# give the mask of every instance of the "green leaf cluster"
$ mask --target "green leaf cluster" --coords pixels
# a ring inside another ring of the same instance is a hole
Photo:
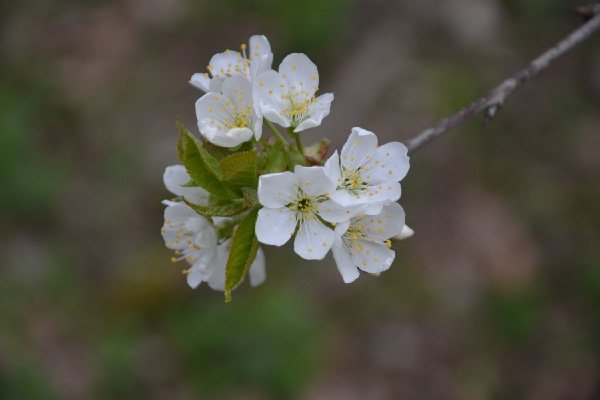
[[[257,194],[259,157],[251,143],[240,146],[234,150],[224,148],[200,141],[182,124],[177,120],[177,126],[179,131],[178,150],[178,156],[185,167],[192,180],[185,186],[199,186],[211,194],[211,205],[202,205],[194,204],[183,198],[184,202],[199,214],[206,217],[232,217],[239,216],[239,224],[233,231],[230,252],[226,267],[225,297],[227,302],[231,300],[231,292],[243,280],[256,256],[258,248],[258,241],[255,234],[255,225],[259,208]]]

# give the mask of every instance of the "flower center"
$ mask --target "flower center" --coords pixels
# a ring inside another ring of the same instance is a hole
[[[301,91],[292,92],[282,95],[282,99],[286,101],[287,107],[283,111],[291,121],[293,127],[298,125],[308,117],[309,106],[316,101],[315,96],[304,90],[299,90]]]

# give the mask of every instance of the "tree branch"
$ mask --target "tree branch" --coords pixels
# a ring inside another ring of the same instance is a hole
[[[420,133],[405,143],[410,154],[465,120],[484,110],[484,125],[489,124],[502,106],[505,101],[512,93],[549,66],[554,60],[587,38],[593,33],[600,28],[600,2],[589,6],[578,7],[575,12],[589,19],[584,24],[543,54],[534,60],[527,66],[503,82],[485,96],[477,100],[457,113],[443,120],[436,125]]]

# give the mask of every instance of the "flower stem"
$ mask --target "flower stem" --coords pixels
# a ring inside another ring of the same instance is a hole
[[[277,138],[285,144],[287,144],[287,142],[285,139],[278,130],[270,121],[265,118],[264,117],[264,122],[267,126],[274,134]]]
[[[295,139],[297,148],[299,152],[300,152],[302,156],[305,156],[305,154],[303,146],[300,137],[300,133],[298,133],[294,132],[294,128],[290,127],[287,129],[287,133]]]

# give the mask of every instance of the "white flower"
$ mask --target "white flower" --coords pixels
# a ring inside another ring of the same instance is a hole
[[[259,202],[265,207],[259,210],[256,226],[256,234],[259,241],[266,244],[280,246],[287,242],[295,232],[294,250],[297,254],[306,259],[323,259],[333,244],[334,233],[332,229],[325,225],[323,220],[331,223],[335,223],[346,220],[352,216],[353,209],[345,210],[331,202],[327,197],[334,188],[322,167],[308,167],[296,166],[294,173],[288,171],[280,173],[262,175],[259,179],[258,194]]]
[[[183,272],[187,275],[188,284],[195,289],[203,281],[207,281],[212,273],[213,262],[217,256],[217,234],[215,229],[208,219],[200,215],[182,202],[162,201],[167,207],[164,213],[165,222],[161,230],[162,235],[167,247],[175,252],[172,262],[176,262],[185,260],[191,267]]]
[[[231,239],[227,239],[217,247],[217,256],[210,274],[206,280],[207,284],[214,290],[225,291],[225,281],[226,277],[225,272],[227,262],[231,245]],[[265,259],[264,252],[259,247],[256,257],[251,266],[248,273],[250,284],[252,287],[256,287],[264,282],[266,278]]]
[[[252,86],[249,80],[241,75],[235,75],[224,80],[221,89],[221,93],[210,92],[206,94],[197,101],[195,106],[199,129],[201,133],[209,142],[222,147],[234,147],[249,140],[254,136],[258,141],[262,132],[262,117],[258,117],[252,103]]]
[[[328,175],[336,187],[335,192],[330,195],[332,200],[342,206],[354,206],[360,204],[366,204],[370,206],[366,213],[378,213],[384,204],[399,200],[401,193],[399,181],[405,177],[409,168],[409,159],[406,146],[398,142],[391,142],[378,147],[378,140],[375,134],[361,128],[353,128],[349,138],[343,147],[341,153],[341,162],[336,150],[324,166]]]
[[[191,178],[183,165],[174,165],[166,168],[163,177],[164,183],[167,189],[174,194],[180,197],[182,197],[194,204],[206,206],[209,204],[209,200],[210,194],[201,187],[189,187],[181,186],[190,182]]]
[[[318,89],[319,79],[317,68],[305,54],[290,54],[282,61],[278,72],[271,70],[264,72],[255,78],[253,84],[254,101],[258,114],[283,127],[293,127],[295,133],[320,125],[323,118],[329,114],[330,106],[334,96],[330,92],[315,98],[315,93]]]
[[[242,52],[226,50],[225,52],[217,54],[212,57],[208,66],[208,73],[197,73],[192,76],[190,83],[206,92],[220,92],[220,86],[225,78],[236,74],[240,74],[251,80],[259,74],[271,68],[273,56],[270,45],[266,37],[261,35],[255,35],[250,38],[249,48],[247,49],[245,44],[241,46]]]
[[[401,206],[394,202],[383,207],[381,214],[371,216],[362,214],[354,217],[349,221],[338,224],[335,229],[335,238],[332,250],[335,261],[344,281],[348,284],[358,278],[360,269],[369,273],[378,274],[388,269],[395,258],[395,252],[390,249],[391,243],[389,239],[399,234],[404,226],[405,214]]]

